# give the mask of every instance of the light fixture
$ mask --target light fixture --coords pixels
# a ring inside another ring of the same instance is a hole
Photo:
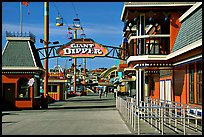
[[[48,44],[59,44],[59,41],[55,41],[53,42],[48,42]],[[44,43],[45,41],[42,39],[40,39],[40,43]]]
[[[169,19],[169,13],[163,12],[165,13],[163,13],[165,17],[164,18],[164,22],[168,21]]]
[[[149,22],[153,22],[154,21],[153,14],[154,14],[151,10],[149,13]]]

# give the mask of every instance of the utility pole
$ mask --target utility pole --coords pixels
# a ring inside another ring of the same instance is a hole
[[[48,53],[48,49],[49,33],[49,4],[48,2],[44,2],[44,46],[46,54],[46,59],[44,61],[45,77],[44,75],[44,96],[45,98],[48,93],[48,56],[47,58]]]
[[[76,94],[76,69],[77,63],[77,59],[78,58],[74,57],[74,94]],[[74,39],[77,39],[77,31],[78,30],[74,29]]]
[[[84,94],[86,91],[86,85],[85,87],[86,82],[85,77],[86,79],[86,58],[84,58]]]

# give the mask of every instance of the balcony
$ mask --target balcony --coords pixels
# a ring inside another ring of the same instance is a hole
[[[148,55],[168,55],[170,52],[170,35],[166,34],[159,34],[157,35],[149,35],[135,36],[131,36],[128,42],[129,43],[130,43],[128,47],[128,57],[131,56]],[[136,44],[136,51],[135,53],[135,48],[134,44]],[[135,43],[134,41],[135,39]]]

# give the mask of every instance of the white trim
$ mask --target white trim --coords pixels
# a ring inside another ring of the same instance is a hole
[[[125,6],[126,8],[125,4],[124,4],[121,15],[121,22],[124,15],[123,15],[125,10]]]
[[[194,11],[203,4],[201,3],[203,2],[196,2],[193,6],[184,13],[179,19],[180,23],[181,22],[186,18]]]
[[[29,46],[29,47],[32,57],[35,67],[37,67],[35,59],[32,51],[31,46],[29,41],[27,41]]]
[[[2,52],[2,57],[4,53],[4,52],[8,45],[8,42],[10,41],[7,41],[5,46]]]
[[[145,60],[143,61],[148,60],[165,60],[163,61],[167,60],[166,56],[167,58],[167,55],[143,55],[141,56],[131,56],[127,59],[127,63],[134,61],[142,61]]]
[[[136,69],[132,68],[124,68],[124,72],[127,71],[136,71]]]
[[[198,56],[185,60],[175,63],[172,65],[174,66],[184,63],[194,60],[201,58],[202,58],[202,55],[198,55]]]
[[[39,70],[46,71],[44,69],[37,67],[24,67],[26,66],[20,67],[15,67],[11,66],[13,67],[2,67],[2,70]]]
[[[170,34],[157,34],[155,35],[145,35],[135,36],[131,36],[128,40],[128,42],[129,44],[132,39],[144,38],[157,37],[170,37]]]
[[[64,79],[48,79],[48,82],[50,84],[51,82],[57,82],[57,83],[65,83],[65,82],[68,82],[68,80],[64,80]],[[50,82],[50,83],[49,82]]]
[[[167,59],[170,59],[184,53],[194,49],[200,46],[202,46],[202,39],[198,40],[180,49],[168,55],[167,54]]]

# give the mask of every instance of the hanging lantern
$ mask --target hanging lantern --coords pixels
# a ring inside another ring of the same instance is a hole
[[[56,26],[63,26],[63,18],[59,16],[57,17],[56,18]]]
[[[80,28],[80,19],[76,18],[73,20],[73,27],[78,28]]]
[[[72,32],[70,31],[68,31],[67,36],[68,39],[72,39]]]

